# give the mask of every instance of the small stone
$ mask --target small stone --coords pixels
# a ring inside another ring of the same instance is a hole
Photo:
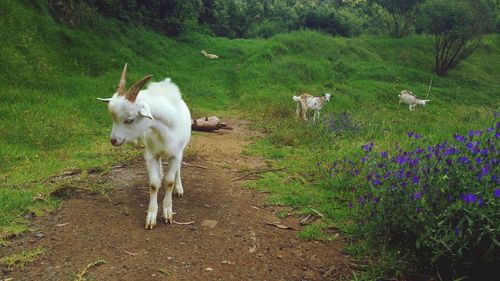
[[[217,226],[218,221],[214,220],[203,220],[202,223],[202,227],[209,228],[215,228],[216,224]]]
[[[204,269],[206,270],[204,271],[211,272],[214,270],[212,268],[208,267]]]

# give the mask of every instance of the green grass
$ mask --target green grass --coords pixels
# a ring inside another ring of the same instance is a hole
[[[30,263],[34,262],[38,257],[46,252],[47,251],[43,248],[39,247],[31,250],[23,251],[18,254],[14,254],[0,258],[0,267],[5,267],[9,269],[17,268],[21,268]]]
[[[44,1],[31,1],[29,5],[19,1],[1,1],[0,6],[0,36],[2,43],[0,54],[0,139],[0,232],[3,238],[24,231],[27,225],[23,215],[30,212],[40,213],[56,206],[57,202],[49,197],[47,201],[32,200],[37,193],[48,194],[53,188],[42,180],[66,169],[86,169],[90,167],[108,167],[114,163],[137,157],[140,152],[127,148],[112,148],[108,143],[111,122],[104,104],[97,102],[96,97],[110,97],[114,91],[124,62],[129,64],[128,85],[148,74],[153,74],[156,81],[169,76],[178,84],[194,116],[209,114],[225,116],[236,115],[257,121],[257,127],[267,132],[266,136],[247,150],[273,160],[277,167],[288,167],[285,174],[268,173],[252,186],[271,191],[270,202],[298,207],[297,215],[307,214],[312,207],[326,215],[325,220],[307,228],[300,236],[307,239],[328,239],[324,228],[339,227],[349,238],[352,233],[348,213],[345,207],[348,197],[331,184],[319,181],[314,177],[317,162],[331,162],[351,154],[366,142],[374,141],[379,148],[391,147],[397,142],[404,142],[405,131],[413,130],[436,142],[472,128],[484,128],[490,124],[492,112],[500,109],[500,65],[492,62],[500,61],[500,35],[490,35],[484,40],[486,44],[446,77],[433,76],[432,40],[423,36],[411,36],[403,39],[369,36],[354,38],[330,37],[310,30],[281,35],[265,40],[232,40],[189,33],[172,39],[140,28],[122,26],[115,22],[97,18],[94,24],[81,28],[69,28],[58,23],[52,19]],[[360,131],[334,135],[321,126],[294,120],[295,104],[290,97],[304,91],[317,94],[329,91],[334,96],[321,112],[324,119],[331,113],[348,112],[360,126]],[[413,112],[397,104],[397,96],[402,89],[409,89],[420,97],[425,97],[431,76],[433,80],[430,104]],[[220,60],[207,60],[199,52],[202,48],[220,56]],[[361,244],[352,244],[352,252],[368,250]]]

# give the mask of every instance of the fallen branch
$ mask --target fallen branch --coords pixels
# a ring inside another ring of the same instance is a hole
[[[78,281],[82,281],[86,280],[85,277],[85,276],[90,269],[97,266],[107,263],[105,260],[98,260],[94,262],[88,264],[81,273],[77,274],[75,280]]]
[[[194,221],[184,222],[178,222],[174,220],[173,223],[179,225],[190,225],[195,223]]]
[[[278,223],[272,222],[264,221],[265,224],[277,227],[277,228],[284,229],[296,230],[298,229],[288,226],[282,225]]]
[[[244,179],[249,176],[253,176],[259,174],[268,172],[284,170],[285,168],[283,167],[281,168],[277,168],[265,169],[248,172],[242,176],[238,178],[231,180],[231,182],[240,180]]]
[[[322,276],[325,278],[331,275],[336,269],[337,268],[336,265],[332,265]]]
[[[126,254],[131,256],[135,256],[139,253],[135,253],[128,251],[124,251],[125,254],[126,252]]]
[[[182,164],[186,166],[199,168],[204,169],[208,169],[208,167],[200,165],[190,164],[191,163],[182,162]]]

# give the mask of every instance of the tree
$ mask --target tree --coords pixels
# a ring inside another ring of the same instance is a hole
[[[420,22],[422,29],[428,34],[434,37],[435,63],[435,71],[438,75],[443,76],[474,52],[480,46],[483,35],[492,30],[494,25],[494,18],[495,4],[494,0],[430,0],[422,6],[422,16]]]
[[[389,22],[390,28],[390,35],[396,38],[400,38],[408,34],[410,28],[415,21],[416,7],[424,0],[372,0],[381,6],[389,12],[390,16]]]

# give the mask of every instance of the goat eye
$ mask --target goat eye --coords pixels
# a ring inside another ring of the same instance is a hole
[[[129,124],[133,123],[134,119],[126,119],[124,122],[124,124]]]

